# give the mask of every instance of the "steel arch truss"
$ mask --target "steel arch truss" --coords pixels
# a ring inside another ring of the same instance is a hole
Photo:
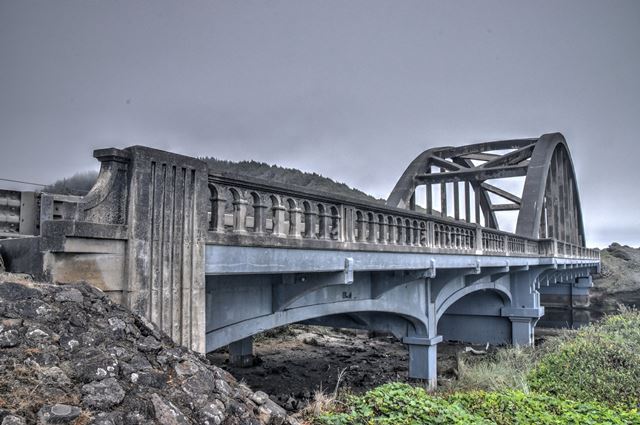
[[[456,147],[445,147],[429,149],[414,159],[398,181],[387,201],[390,206],[416,210],[416,188],[422,186],[426,188],[426,214],[439,215],[469,222],[473,219],[478,223],[490,228],[499,229],[495,213],[499,211],[518,211],[516,234],[534,238],[552,238],[584,247],[584,232],[578,192],[573,164],[566,141],[560,133],[544,134],[539,139],[522,139],[488,142]],[[521,196],[490,184],[488,180],[509,178],[526,177]],[[448,193],[453,193],[453,211],[448,211]],[[434,209],[434,196],[440,197],[440,212]],[[497,195],[501,202],[493,203],[490,194]],[[432,190],[435,184],[441,185],[439,195]],[[448,185],[454,190],[447,190]]]

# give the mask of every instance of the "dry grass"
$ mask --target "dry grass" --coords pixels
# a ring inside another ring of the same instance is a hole
[[[449,382],[443,387],[444,392],[455,391],[483,390],[490,391],[505,389],[515,389],[527,393],[529,389],[526,377],[529,372],[543,355],[576,333],[571,330],[560,330],[556,336],[550,337],[541,345],[537,347],[510,347],[500,348],[493,352],[482,356],[477,356],[469,354],[460,354],[457,363],[457,371],[458,379]]]
[[[0,377],[0,393],[3,395],[0,398],[0,408],[8,410],[15,414],[23,417],[27,419],[27,423],[36,423],[37,419],[37,413],[42,406],[46,404],[50,405],[58,403],[79,406],[81,405],[81,400],[77,394],[58,393],[52,395],[46,392],[39,377],[42,370],[40,366],[34,363],[28,365],[14,362],[13,365],[9,365],[3,372],[4,376]],[[89,423],[91,416],[84,412],[76,421],[76,425],[84,425]]]

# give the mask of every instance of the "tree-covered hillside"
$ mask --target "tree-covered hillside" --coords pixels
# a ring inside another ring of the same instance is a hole
[[[284,184],[290,184],[339,195],[347,196],[367,201],[381,201],[359,190],[352,188],[347,185],[315,173],[304,172],[297,169],[283,167],[255,161],[245,161],[235,162],[208,157],[200,158],[208,164],[211,173],[230,173],[238,175],[243,175],[268,181]],[[69,178],[59,180],[45,188],[44,192],[69,195],[84,195],[90,190],[97,178],[97,172],[77,173]]]

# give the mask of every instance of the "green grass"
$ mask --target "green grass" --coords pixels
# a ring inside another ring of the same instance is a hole
[[[359,397],[350,397],[347,401],[347,408],[342,411],[325,412],[316,419],[315,423],[323,425],[346,425],[350,424],[375,425],[450,424],[462,424],[533,425],[556,424],[640,424],[640,415],[634,410],[629,411],[619,408],[609,407],[596,402],[579,402],[561,399],[550,395],[530,393],[514,390],[508,390],[489,392],[481,391],[461,392],[448,395],[430,395],[423,389],[400,383],[391,383],[376,388]]]
[[[640,424],[640,311],[628,310],[577,331],[566,332],[548,340],[539,348],[506,348],[481,358],[463,357],[459,362],[458,381],[439,394],[429,394],[422,389],[399,383],[390,383],[374,389],[361,396],[351,396],[315,418],[314,423],[325,425],[361,424],[365,425],[454,424],[495,424],[499,425],[568,424]]]

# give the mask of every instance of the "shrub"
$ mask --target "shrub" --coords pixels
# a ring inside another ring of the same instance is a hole
[[[565,398],[583,401],[595,400],[612,406],[619,405],[629,408],[637,408],[640,402],[640,311],[628,311],[618,315],[609,317],[601,322],[584,328],[577,333],[575,337],[555,346],[552,350],[543,356],[527,377],[531,389]]]
[[[491,392],[477,391],[462,393],[457,393],[448,397],[449,401],[460,405],[473,415],[488,419],[497,425],[528,424],[609,424],[614,425],[621,424],[640,424],[640,416],[635,410],[627,411],[615,408],[611,408],[595,402],[578,402],[562,399],[548,395],[532,393],[528,394],[518,390],[507,390],[509,391]]]
[[[504,425],[585,424],[609,424],[613,425],[640,424],[640,416],[635,410],[629,411],[605,406],[595,402],[578,402],[560,399],[553,396],[533,393],[528,394],[517,390],[509,390],[494,392],[474,391],[454,394],[447,396],[431,396],[421,388],[416,388],[407,384],[394,383],[384,385],[368,392],[364,396],[348,398],[347,412],[331,412],[323,414],[315,422],[326,425],[369,424],[382,425],[445,424],[491,424]]]
[[[424,389],[413,387],[407,384],[395,383],[389,383],[369,391],[362,396],[352,396],[348,398],[348,412],[331,412],[323,414],[317,419],[316,423],[327,425],[372,424],[379,425],[446,424],[492,424],[484,419],[468,413],[459,404],[452,404],[442,398],[429,396]]]

